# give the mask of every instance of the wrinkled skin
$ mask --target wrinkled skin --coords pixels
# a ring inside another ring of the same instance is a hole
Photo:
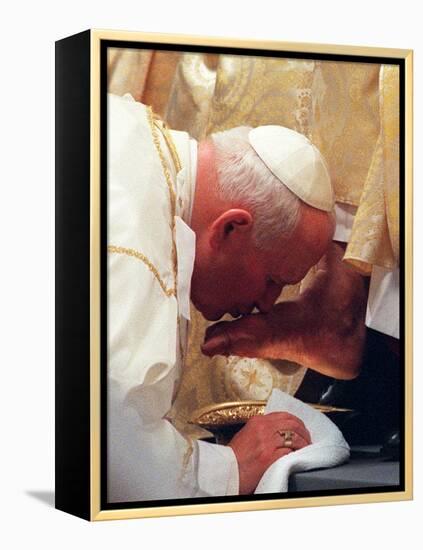
[[[239,474],[239,494],[249,494],[253,493],[262,476],[269,466],[278,459],[304,447],[311,443],[311,437],[303,422],[295,416],[285,412],[276,412],[261,416],[256,416],[250,419],[244,427],[234,437],[229,444],[234,452],[238,462]],[[277,430],[288,430],[293,432],[292,448],[283,447],[283,439]]]
[[[220,322],[208,328],[202,348],[203,353],[209,356],[218,355],[233,355],[256,358],[277,359],[285,359],[296,362],[321,373],[339,379],[351,379],[357,376],[359,372],[365,340],[365,316],[367,296],[367,280],[342,261],[343,253],[343,246],[333,242],[327,253],[318,263],[316,275],[310,285],[296,298],[276,304],[269,313],[249,315],[231,322]]]

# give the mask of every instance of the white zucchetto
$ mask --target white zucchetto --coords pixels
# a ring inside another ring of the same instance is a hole
[[[282,126],[269,125],[255,128],[249,132],[249,142],[259,156],[273,174],[292,192],[308,205],[324,211],[332,211],[334,204],[334,195],[327,167],[320,152],[304,135]]]

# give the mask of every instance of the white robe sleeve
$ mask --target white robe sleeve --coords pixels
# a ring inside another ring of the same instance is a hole
[[[108,499],[109,503],[154,500],[231,495],[238,495],[238,469],[235,456],[231,448],[199,441],[188,441],[165,419],[141,418],[136,409],[123,404],[118,387],[110,391],[108,433]],[[155,399],[156,387],[148,397],[148,388],[140,388],[138,397],[145,398],[148,403]],[[163,389],[168,384],[164,378],[159,384]]]
[[[237,495],[239,492],[239,477],[238,464],[234,453],[230,447],[198,441],[199,451],[199,461],[198,476],[200,489],[207,494],[219,496],[220,495]]]
[[[366,326],[370,328],[398,339],[399,337],[399,268],[389,271],[374,265],[371,276],[366,315]],[[335,208],[336,224],[334,239],[341,242],[348,242],[351,234],[356,208],[350,205],[336,203]]]
[[[372,271],[366,315],[366,324],[368,327],[398,339],[400,335],[399,316],[400,316],[399,305],[400,301],[399,296],[400,281],[399,280],[399,268],[395,268],[392,272],[377,266],[374,266]]]
[[[107,457],[108,501],[112,503],[177,498],[220,496],[238,493],[238,475],[237,462],[233,451],[227,447],[189,440],[179,433],[165,417],[171,406],[178,376],[178,366],[172,363],[176,355],[168,350],[171,342],[176,348],[176,304],[172,304],[172,299],[160,295],[161,291],[152,275],[141,262],[123,255],[111,255],[109,267],[108,334],[109,346],[108,355],[108,442]],[[146,332],[145,312],[150,323],[158,328]],[[134,277],[139,284],[133,285]]]

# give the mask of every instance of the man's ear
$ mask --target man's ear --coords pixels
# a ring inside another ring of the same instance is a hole
[[[248,235],[252,231],[253,225],[253,217],[247,210],[241,209],[230,209],[221,214],[218,218],[215,219],[210,228],[210,246],[213,248],[219,248],[231,239],[231,240],[240,238],[239,237]]]

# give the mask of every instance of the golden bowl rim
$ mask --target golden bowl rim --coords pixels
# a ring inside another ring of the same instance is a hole
[[[194,411],[187,423],[200,425],[199,422],[202,415],[237,407],[246,406],[265,407],[268,401],[260,400],[241,400],[239,401],[231,401],[218,403],[211,405],[204,406]],[[322,409],[331,409],[326,412],[354,412],[353,409],[337,407],[329,405],[325,405],[306,403],[317,410]]]

